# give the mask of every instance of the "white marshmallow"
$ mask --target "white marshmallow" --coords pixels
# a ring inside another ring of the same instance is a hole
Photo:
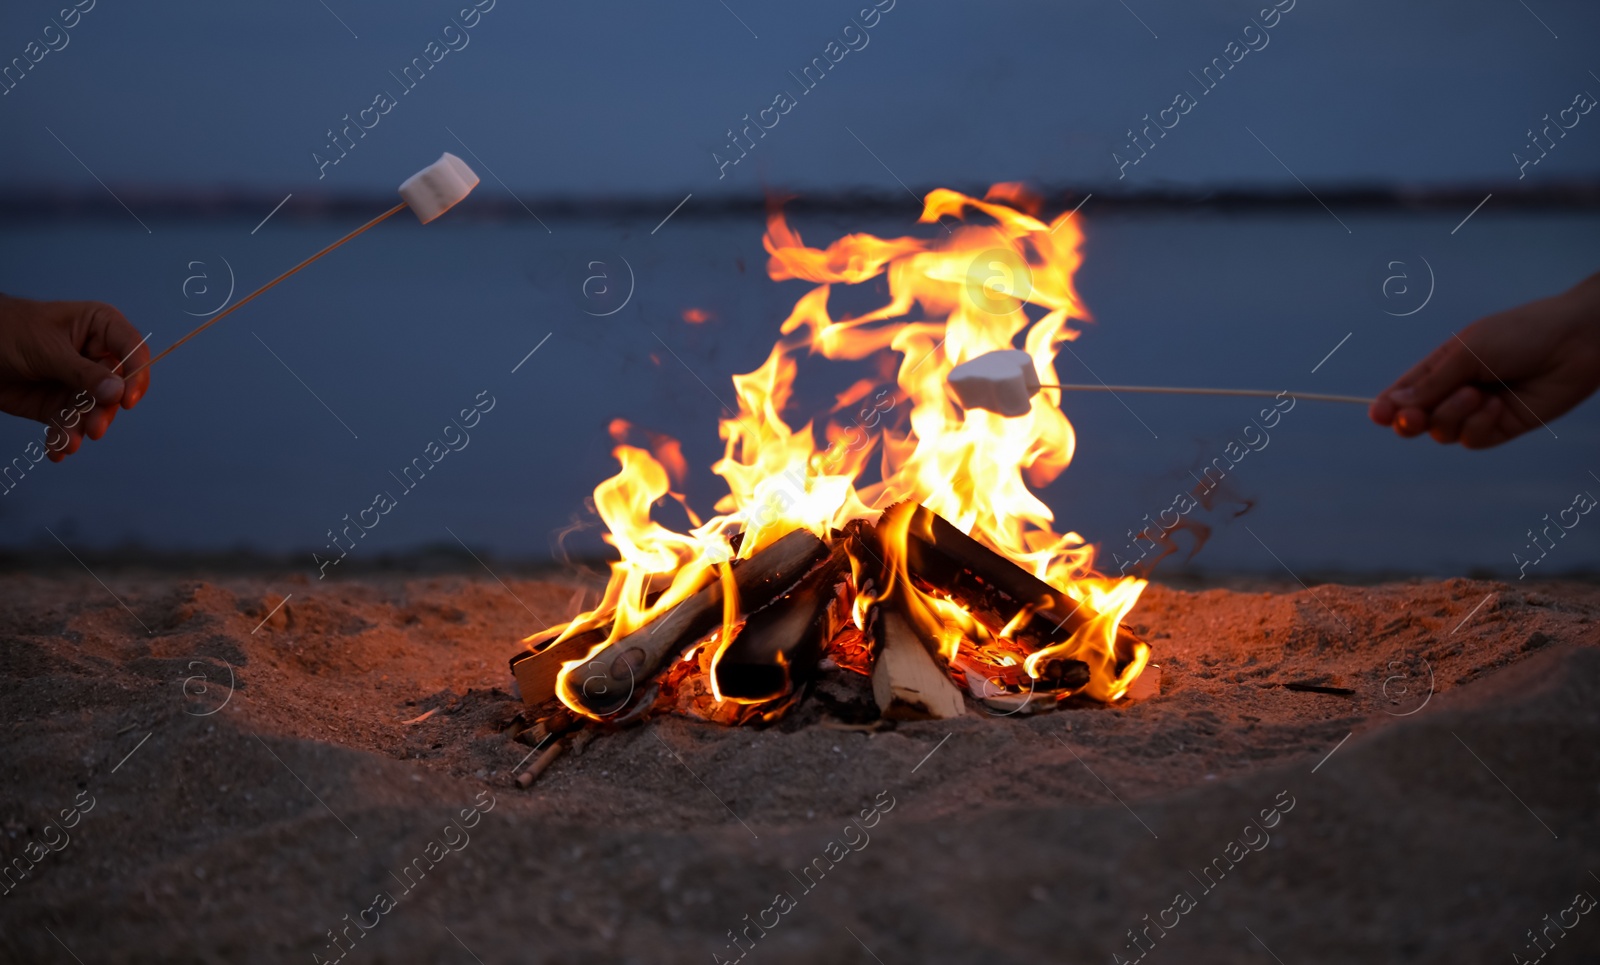
[[[1003,350],[985,354],[954,367],[947,376],[947,381],[961,405],[968,409],[985,409],[1007,417],[1025,416],[1031,409],[1031,399],[1040,389],[1040,383],[1032,358],[1027,352],[1019,350]]]
[[[460,159],[447,151],[435,162],[404,181],[399,188],[399,194],[424,225],[431,222],[465,198],[479,182],[479,177]]]

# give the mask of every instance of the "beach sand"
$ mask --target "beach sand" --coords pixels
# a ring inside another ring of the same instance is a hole
[[[0,576],[0,685],[7,727],[0,757],[0,846],[11,873],[0,901],[0,960],[11,962],[517,962],[1028,963],[1152,959],[1173,962],[1506,962],[1581,892],[1600,892],[1600,586],[1581,583],[1394,582],[1371,586],[1274,584],[1188,591],[1153,584],[1129,618],[1162,669],[1159,695],[1137,702],[1000,718],[973,706],[966,717],[865,732],[838,728],[818,698],[773,728],[728,728],[672,717],[586,738],[525,791],[512,778],[533,749],[509,738],[519,712],[506,664],[521,637],[572,614],[580,585],[559,579],[370,575],[323,583],[274,573],[194,575],[99,569]],[[1590,914],[1550,940],[1564,962],[1600,954],[1600,925]]]

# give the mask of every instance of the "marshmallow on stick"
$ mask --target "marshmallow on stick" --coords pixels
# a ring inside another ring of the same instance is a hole
[[[988,353],[955,366],[947,376],[947,383],[959,403],[966,409],[985,409],[1009,418],[1026,415],[1030,411],[1032,397],[1042,389],[1167,394],[1278,397],[1287,394],[1293,398],[1371,405],[1372,399],[1355,396],[1263,390],[1112,385],[1098,384],[1041,384],[1030,354],[1019,350],[1002,350]]]
[[[479,184],[479,178],[462,160],[446,151],[440,159],[407,179],[399,186],[399,194],[423,224],[430,223],[466,197]]]
[[[423,224],[430,223],[466,197],[479,182],[479,177],[460,159],[447,151],[436,161],[405,180],[398,189],[402,202],[347,234],[276,277],[195,329],[154,357],[143,368],[149,367],[212,325],[318,259],[410,205]],[[142,369],[123,377],[129,378]]]
[[[1032,358],[1027,352],[1019,350],[1003,350],[988,353],[955,366],[946,377],[948,383],[963,407],[970,409],[984,409],[1008,417],[1023,416],[1030,411],[1032,397],[1042,388]]]

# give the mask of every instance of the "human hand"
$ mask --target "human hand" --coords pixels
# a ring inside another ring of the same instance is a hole
[[[78,450],[85,436],[96,441],[106,433],[119,408],[132,408],[148,390],[149,374],[143,370],[150,357],[137,331],[114,307],[98,302],[36,301],[0,295],[0,411],[50,425],[55,432],[47,433],[46,444],[50,460],[58,462]],[[119,373],[135,372],[127,381]]]
[[[1582,402],[1600,386],[1600,277],[1598,273],[1566,292],[1485,317],[1457,333],[1378,396],[1370,408],[1370,418],[1379,425],[1392,425],[1400,436],[1413,437],[1428,432],[1436,441],[1477,449],[1498,445],[1556,418]]]

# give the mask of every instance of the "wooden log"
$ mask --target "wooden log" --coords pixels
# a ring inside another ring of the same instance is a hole
[[[992,610],[1008,621],[1024,606],[1034,607],[1034,622],[1061,628],[1050,635],[1066,639],[1093,616],[1074,600],[925,507],[906,500],[886,510],[879,530],[908,513],[906,563],[913,576],[946,592],[970,609]]]
[[[555,642],[565,625],[539,633],[525,642],[526,650],[512,657],[510,665],[525,705],[530,708],[539,708],[556,697],[555,684],[563,664],[583,657],[608,636],[608,628],[603,626],[585,631],[566,640]],[[675,573],[651,574],[645,581],[644,594],[646,605],[652,605],[673,582]],[[588,592],[588,588],[580,588],[574,598],[572,608],[580,610]],[[732,543],[736,551],[741,534],[735,534]]]
[[[944,719],[963,716],[967,710],[962,694],[930,651],[930,647],[917,632],[911,619],[896,604],[875,607],[879,649],[872,675],[874,697],[884,718],[898,720]]]
[[[838,584],[848,578],[848,559],[843,542],[836,543],[827,560],[809,573],[789,592],[751,615],[714,668],[719,692],[725,696],[754,700],[774,699],[790,692],[800,682],[814,676],[822,647],[840,627]]]
[[[1080,689],[1090,681],[1088,665],[1078,660],[1059,658],[1047,659],[1038,668],[1040,676],[1036,680],[1029,675],[1023,664],[995,665],[982,662],[971,652],[966,650],[956,662],[956,667],[967,677],[969,689],[975,697],[992,695],[996,691],[1007,690],[1051,696]]]
[[[551,630],[528,641],[528,649],[513,656],[509,662],[525,705],[530,709],[537,708],[555,698],[555,684],[562,665],[567,662],[580,659],[607,637],[606,628],[596,628],[578,634],[564,641],[553,642],[560,630]]]
[[[872,557],[888,560],[878,540],[886,529],[905,521],[907,571],[919,582],[946,593],[996,632],[1010,624],[1025,608],[1030,611],[1013,633],[1015,638],[1026,642],[1035,650],[1063,642],[1097,614],[956,527],[926,507],[905,500],[886,509],[875,533],[859,536]],[[1116,646],[1119,669],[1132,659],[1139,639],[1125,628],[1119,628]],[[1049,675],[1063,682],[1087,674],[1087,666],[1073,667],[1062,665]]]
[[[515,777],[515,783],[519,788],[526,789],[561,755],[564,749],[564,743],[558,740],[552,744],[523,772]]]
[[[517,735],[516,740],[528,746],[537,747],[543,746],[550,737],[560,737],[581,726],[586,721],[562,706],[548,716],[537,721]]]
[[[722,580],[714,580],[657,619],[608,646],[571,677],[573,696],[592,712],[603,717],[618,712],[629,702],[634,690],[655,674],[666,660],[713,629],[722,621],[723,599]],[[785,591],[830,553],[825,542],[802,528],[785,535],[756,554],[733,565],[733,577],[741,608],[750,613]]]

